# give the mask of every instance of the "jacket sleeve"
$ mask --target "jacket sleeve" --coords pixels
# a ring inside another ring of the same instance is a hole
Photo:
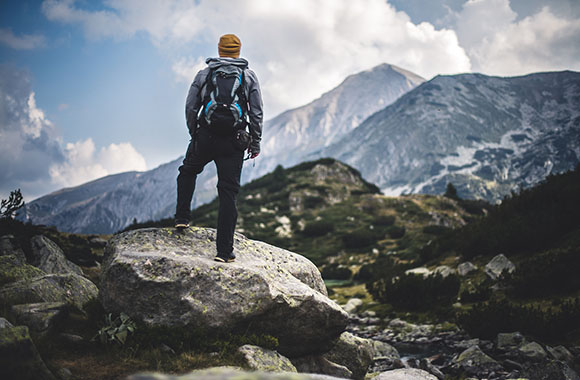
[[[198,112],[201,106],[202,98],[202,94],[201,94],[205,81],[207,75],[206,70],[200,70],[197,74],[193,82],[190,87],[186,102],[185,111],[186,121],[189,132],[191,137],[193,137],[197,128],[197,118]]]
[[[249,129],[252,140],[250,147],[250,151],[254,153],[260,153],[260,145],[262,133],[263,119],[263,105],[260,87],[256,74],[251,70],[248,69],[246,72],[248,88],[249,118],[250,122]]]

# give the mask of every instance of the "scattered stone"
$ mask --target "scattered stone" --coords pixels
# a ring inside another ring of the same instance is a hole
[[[22,280],[30,280],[33,278],[45,275],[46,273],[39,269],[22,261],[21,259],[14,255],[5,255],[0,257],[0,286]]]
[[[47,273],[56,274],[64,274],[73,273],[79,275],[83,274],[82,269],[77,265],[69,261],[60,247],[55,243],[53,241],[42,235],[38,235],[31,238],[32,254],[32,264]]]
[[[291,363],[289,359],[276,352],[253,345],[245,345],[238,348],[238,352],[242,355],[245,363],[250,369],[258,371],[279,372],[297,372],[296,367]]]
[[[363,303],[362,299],[356,298],[352,298],[351,300],[350,298],[346,305],[343,306],[343,310],[350,314],[354,313]]]
[[[0,288],[0,304],[11,305],[46,302],[64,302],[81,310],[86,303],[97,298],[98,290],[96,286],[89,280],[84,277],[74,274],[49,274],[41,277],[36,277],[29,281],[22,280]]]
[[[101,274],[100,298],[106,311],[114,313],[124,312],[134,319],[143,321],[150,326],[185,326],[226,332],[245,327],[251,333],[272,335],[278,339],[280,353],[290,358],[326,352],[332,347],[333,342],[344,330],[348,321],[348,314],[327,296],[327,291],[319,271],[314,264],[304,257],[286,250],[261,242],[250,240],[239,234],[234,236],[235,263],[215,263],[215,229],[192,227],[178,233],[172,228],[153,228],[130,231],[115,236],[109,241]]]
[[[60,302],[45,302],[41,303],[12,305],[11,312],[17,324],[26,326],[33,332],[39,335],[45,335],[51,332],[59,322],[65,318],[67,313],[67,307],[66,303]]]
[[[34,380],[56,380],[45,364],[42,360],[33,342],[30,337],[28,328],[25,326],[17,326],[0,329],[0,378],[5,379]]]
[[[437,275],[439,275],[445,278],[456,273],[456,271],[450,267],[445,265],[443,265],[435,268],[432,274]]]
[[[342,378],[352,378],[352,372],[347,367],[330,361],[324,357],[319,355],[312,355],[305,357],[292,359],[292,363],[300,373],[305,373],[322,374]]]
[[[303,373],[295,373],[281,372],[282,373],[255,371],[248,372],[239,368],[231,367],[217,367],[207,369],[199,370],[183,375],[169,375],[154,373],[149,373],[137,374],[129,376],[126,380],[197,380],[201,379],[208,380],[238,380],[242,379],[247,380],[343,380],[337,377],[323,375]]]
[[[10,255],[14,256],[17,263],[20,264],[26,264],[26,259],[25,255],[23,251],[18,244],[13,235],[5,235],[0,238],[0,256],[5,256]]]
[[[398,369],[381,373],[373,379],[375,380],[438,380],[437,377],[421,369],[409,368],[403,369]]]
[[[371,340],[373,347],[373,359],[381,358],[385,358],[400,359],[400,355],[396,348],[389,344],[381,341],[375,340]]]
[[[574,362],[574,357],[570,351],[565,347],[560,345],[553,348],[549,346],[546,346],[546,350],[547,350],[551,357],[557,360],[566,362],[570,364]]]
[[[457,270],[458,274],[463,277],[467,275],[473,271],[477,270],[477,266],[470,262],[465,262],[458,265]]]
[[[507,351],[513,350],[518,348],[527,342],[524,337],[520,332],[515,332],[511,333],[499,333],[497,337],[497,346],[496,346],[498,350]]]
[[[437,377],[440,380],[444,380],[445,376],[441,371],[430,362],[426,359],[421,359],[419,364],[419,368]]]
[[[8,320],[3,317],[0,317],[0,329],[9,328],[14,327]]]
[[[496,361],[486,354],[477,346],[473,346],[461,353],[453,362],[469,375],[478,375],[481,373],[488,373],[494,371],[501,370],[502,366]]]
[[[410,269],[404,272],[408,275],[410,274],[417,275],[423,275],[421,276],[425,277],[429,276],[432,273],[428,268],[424,267],[418,267],[416,268]]]
[[[362,338],[360,338],[348,332],[344,332],[340,336],[337,343],[328,353],[324,354],[324,357],[331,361],[347,367],[352,373],[353,379],[363,379],[369,367],[373,360],[373,352],[374,350],[372,341]]]
[[[516,269],[514,264],[503,254],[499,254],[492,259],[485,267],[485,273],[493,280],[497,280],[501,278],[504,272],[511,273]]]
[[[518,348],[518,351],[521,356],[527,360],[534,361],[542,361],[547,358],[547,352],[543,349],[541,345],[535,342],[531,342],[524,345]]]

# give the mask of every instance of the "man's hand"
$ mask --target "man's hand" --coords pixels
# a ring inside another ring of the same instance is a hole
[[[261,153],[258,151],[256,152],[250,151],[250,155],[249,157],[250,159],[254,159]]]

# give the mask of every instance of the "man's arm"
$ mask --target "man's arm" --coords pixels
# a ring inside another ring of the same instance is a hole
[[[201,106],[201,92],[206,79],[207,73],[203,72],[206,70],[200,70],[197,74],[193,82],[190,87],[186,102],[185,113],[187,126],[189,131],[190,136],[193,137],[197,128],[197,117],[199,109]]]
[[[252,138],[252,141],[249,149],[251,158],[257,157],[260,152],[260,145],[262,133],[263,115],[263,106],[261,92],[258,80],[256,75],[253,71],[248,69],[246,72],[248,87],[249,118],[250,120],[249,131]]]

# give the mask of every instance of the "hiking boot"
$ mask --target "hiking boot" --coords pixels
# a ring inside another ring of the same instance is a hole
[[[189,226],[189,221],[185,219],[176,219],[175,222],[175,228],[182,229],[188,228]]]
[[[228,256],[219,254],[214,258],[215,261],[225,263],[230,263],[235,261],[235,254],[234,256],[233,253],[229,255]]]

